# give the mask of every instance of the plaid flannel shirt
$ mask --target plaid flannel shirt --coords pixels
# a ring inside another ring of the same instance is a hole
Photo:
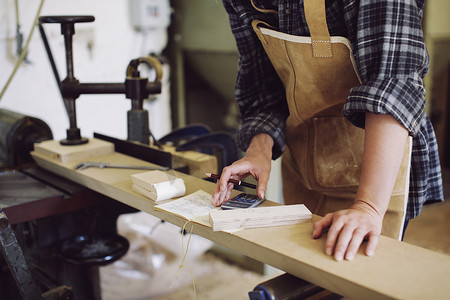
[[[326,0],[326,14],[330,35],[346,37],[352,43],[353,53],[362,82],[351,90],[344,106],[343,113],[355,126],[364,127],[365,113],[390,114],[408,130],[413,138],[413,142],[410,187],[406,218],[410,219],[416,217],[426,201],[443,201],[441,172],[436,139],[432,125],[425,113],[425,91],[422,79],[428,71],[429,61],[421,26],[424,1],[402,0],[359,1],[355,0]],[[223,0],[240,55],[238,76],[236,82],[236,98],[242,117],[242,124],[237,134],[238,143],[243,150],[247,149],[252,137],[259,133],[267,133],[274,139],[273,158],[279,157],[284,150],[285,138],[284,134],[286,118],[289,114],[283,86],[251,26],[251,21],[255,19],[265,21],[284,33],[301,36],[310,36],[303,10],[303,0],[254,0],[256,7],[274,10],[279,14],[261,13],[253,8],[250,0]]]

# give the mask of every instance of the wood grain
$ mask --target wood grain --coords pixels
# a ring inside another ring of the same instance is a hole
[[[102,140],[96,139],[89,139],[88,143],[81,145],[77,145],[65,146],[60,144],[59,141],[51,140],[43,141],[34,145],[34,151],[46,156],[50,158],[58,161],[65,162],[78,161],[101,155],[108,154],[114,152],[114,144]]]
[[[312,223],[304,223],[295,225],[241,230],[230,234],[222,231],[215,232],[210,228],[194,224],[194,233],[260,261],[268,264],[339,294],[354,299],[448,299],[450,288],[448,281],[450,277],[450,256],[425,249],[381,236],[376,253],[373,257],[367,257],[360,251],[353,261],[338,262],[324,254],[325,235],[319,239],[312,239]],[[154,202],[132,191],[130,175],[139,171],[133,170],[105,169],[92,168],[80,171],[72,170],[79,161],[62,163],[36,152],[31,153],[38,165],[60,175],[124,203],[181,227],[187,222],[179,217],[166,213],[153,210]],[[200,189],[212,194],[215,188],[214,184],[195,177],[179,173],[185,182],[187,195]],[[95,159],[112,163],[152,165],[151,164],[119,153],[112,153]],[[277,205],[270,201],[265,201],[264,205]],[[313,215],[313,221],[318,220],[318,216]]]

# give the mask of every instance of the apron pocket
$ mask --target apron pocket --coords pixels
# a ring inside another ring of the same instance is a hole
[[[310,145],[314,149],[310,149],[312,156],[310,168],[314,175],[311,181],[314,189],[331,192],[330,188],[335,192],[354,192],[359,184],[363,154],[364,140],[364,130],[353,125],[344,117],[318,117],[312,119],[314,133],[312,137],[313,141]]]

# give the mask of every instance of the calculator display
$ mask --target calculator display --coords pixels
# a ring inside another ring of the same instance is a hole
[[[250,208],[255,207],[262,203],[265,199],[260,199],[258,196],[250,194],[245,193],[241,193],[227,202],[221,205],[221,208],[225,210],[228,209],[239,209]]]

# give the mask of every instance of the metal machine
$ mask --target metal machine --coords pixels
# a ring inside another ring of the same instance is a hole
[[[0,292],[5,299],[100,299],[98,267],[117,260],[127,252],[129,244],[127,240],[117,234],[116,221],[119,214],[135,212],[136,210],[46,171],[36,167],[29,153],[36,142],[52,139],[52,133],[48,126],[41,120],[4,109],[0,109],[0,215],[0,249],[2,253],[0,257]]]
[[[287,300],[304,299],[337,300],[342,299],[342,296],[336,294],[326,290],[316,285],[289,274],[285,273],[261,283],[256,286],[253,290],[248,293],[249,297],[249,300]]]
[[[3,255],[0,258],[0,265],[4,266],[0,274],[0,289],[2,296],[8,299],[100,299],[98,267],[117,260],[127,252],[129,245],[127,240],[117,234],[116,221],[119,214],[135,212],[136,210],[36,167],[29,153],[35,143],[54,138],[50,128],[41,120],[11,111],[2,109],[0,113],[0,210],[0,248]],[[132,60],[127,67],[125,83],[81,83],[74,77],[72,45],[72,37],[75,32],[74,24],[80,22],[93,22],[94,16],[50,16],[39,18],[39,28],[69,117],[70,127],[67,131],[67,138],[60,143],[68,146],[87,143],[88,139],[82,137],[76,122],[75,100],[82,94],[124,93],[132,102],[131,109],[128,113],[128,140],[148,144],[150,133],[148,123],[148,112],[142,109],[143,100],[150,94],[160,93],[162,69],[158,60],[153,57],[145,57]],[[45,23],[59,23],[65,40],[67,77],[61,82],[42,24]],[[154,82],[149,82],[147,78],[141,78],[138,68],[142,62],[155,70],[156,76]]]
[[[101,299],[98,268],[119,259],[127,252],[129,245],[127,240],[117,234],[116,221],[120,214],[136,212],[135,209],[37,167],[29,154],[34,144],[54,138],[50,129],[42,120],[0,108],[0,251],[0,294],[6,299]],[[126,70],[126,79],[124,83],[81,83],[74,77],[72,45],[75,23],[95,21],[93,16],[47,16],[39,18],[39,28],[49,59],[69,117],[70,126],[67,130],[67,137],[60,143],[68,147],[89,142],[82,135],[77,125],[75,100],[82,94],[104,94],[121,93],[131,100],[131,110],[127,111],[128,123],[128,137],[126,141],[95,133],[93,137],[114,143],[115,151],[122,153],[166,167],[189,173],[189,166],[172,166],[172,154],[161,149],[161,145],[153,138],[156,147],[149,146],[151,132],[149,128],[148,113],[143,107],[143,101],[151,94],[161,93],[161,65],[157,57],[143,57],[131,60]],[[170,144],[177,151],[192,150],[218,156],[219,170],[239,158],[236,143],[231,135],[226,133],[211,133],[207,127],[202,125],[193,125],[178,129],[160,139],[160,143]],[[61,82],[43,27],[45,23],[60,23],[65,44],[67,75]],[[138,68],[142,63],[155,70],[155,79],[151,82],[141,77]]]
[[[82,94],[125,94],[127,98],[131,99],[132,106],[130,111],[127,112],[128,122],[128,140],[149,144],[149,137],[151,133],[149,129],[148,112],[143,109],[143,100],[147,98],[151,94],[159,94],[161,90],[162,67],[160,62],[156,57],[148,56],[131,60],[126,71],[126,79],[124,83],[80,83],[76,78],[74,74],[72,40],[75,33],[75,23],[93,22],[96,19],[92,16],[41,16],[39,19],[39,28],[54,74],[55,78],[65,105],[69,118],[70,128],[67,129],[67,138],[60,142],[64,145],[75,145],[87,143],[88,139],[81,136],[80,130],[77,125],[75,100]],[[43,26],[41,26],[46,23],[56,23],[61,25],[61,33],[64,37],[67,77],[61,81]],[[149,82],[147,78],[142,78],[138,69],[141,62],[154,69],[156,75],[154,81]]]

